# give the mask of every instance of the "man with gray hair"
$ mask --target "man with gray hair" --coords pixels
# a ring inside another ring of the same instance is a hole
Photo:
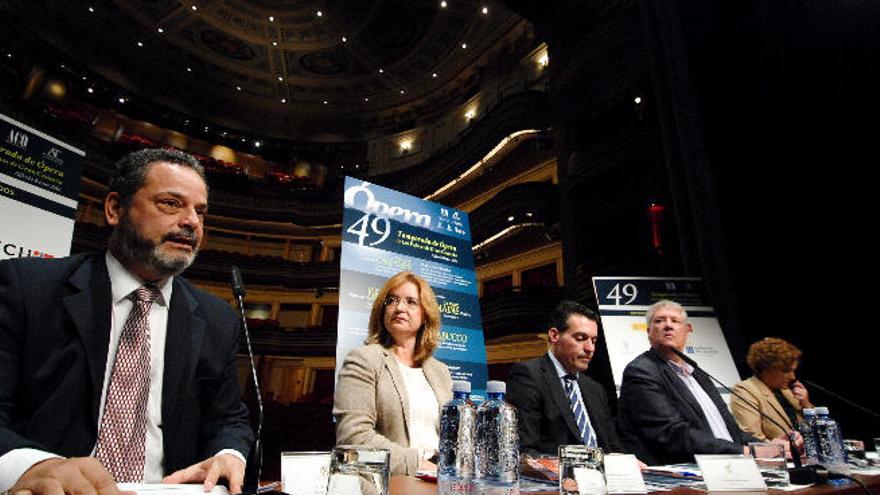
[[[240,492],[253,434],[240,398],[236,361],[240,321],[227,303],[197,288],[178,275],[194,261],[202,238],[208,195],[203,169],[194,157],[176,150],[151,149],[134,152],[119,161],[104,202],[105,221],[112,229],[107,252],[82,254],[60,259],[19,259],[0,262],[0,492],[32,495],[74,493],[81,495],[118,495],[117,482],[179,483],[202,482],[209,491],[220,478],[228,480],[231,492]]]
[[[741,454],[748,442],[757,440],[740,429],[717,390],[706,373],[685,363],[673,350],[684,351],[688,335],[693,331],[683,307],[674,301],[660,300],[647,310],[648,338],[651,348],[630,362],[625,369],[621,389],[618,418],[621,437],[628,450],[650,465],[694,462],[693,454]]]

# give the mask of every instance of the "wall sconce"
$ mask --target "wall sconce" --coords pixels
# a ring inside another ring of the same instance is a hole
[[[549,64],[549,58],[548,54],[544,53],[538,59],[538,64],[543,68],[547,67]]]
[[[466,120],[469,121],[473,120],[476,116],[476,111],[472,109],[466,112],[465,115]]]
[[[400,150],[402,153],[406,153],[410,151],[413,143],[412,140],[405,140],[400,142]]]

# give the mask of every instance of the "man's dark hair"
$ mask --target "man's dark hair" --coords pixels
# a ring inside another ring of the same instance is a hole
[[[567,320],[573,315],[581,315],[585,317],[589,320],[598,323],[598,315],[592,310],[577,302],[569,300],[563,300],[557,304],[550,314],[547,328],[555,328],[561,332],[567,330]]]
[[[134,194],[144,185],[149,167],[152,163],[161,162],[166,162],[191,168],[198,173],[207,186],[204,169],[195,157],[182,151],[171,149],[154,148],[138,150],[127,155],[117,162],[115,171],[108,184],[108,192],[118,192],[120,202],[124,205],[128,205]]]

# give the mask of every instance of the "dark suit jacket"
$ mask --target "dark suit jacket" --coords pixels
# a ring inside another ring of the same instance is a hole
[[[33,447],[65,456],[89,456],[97,437],[98,410],[108,352],[112,302],[109,277],[102,253],[47,260],[21,259],[0,262],[0,456],[15,448]],[[225,448],[233,448],[247,457],[253,437],[239,393],[236,368],[239,322],[227,303],[192,286],[180,277],[175,277],[169,309],[165,354],[162,399],[162,422],[165,473],[170,473],[211,456]]]
[[[650,349],[629,363],[624,371],[618,413],[618,423],[622,440],[628,450],[649,465],[667,464],[694,461],[693,454],[743,453],[742,445],[757,440],[740,429],[717,390],[704,372],[698,368],[694,370],[693,376],[713,401],[720,412],[734,442],[715,438],[701,408],[692,394],[663,357]]]
[[[556,456],[560,445],[582,444],[576,422],[567,397],[550,357],[546,355],[516,364],[510,370],[507,381],[507,400],[517,408],[520,448],[522,452],[532,455],[548,454]],[[605,390],[595,381],[580,372],[578,382],[591,424],[596,434],[598,446],[606,452],[624,452],[614,425]]]

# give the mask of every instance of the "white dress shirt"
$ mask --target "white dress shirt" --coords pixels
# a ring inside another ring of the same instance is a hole
[[[679,363],[669,360],[668,363],[686,386],[700,406],[715,437],[729,441],[733,441],[732,437],[720,412],[715,404],[706,392],[693,376],[694,368],[686,363]]]

